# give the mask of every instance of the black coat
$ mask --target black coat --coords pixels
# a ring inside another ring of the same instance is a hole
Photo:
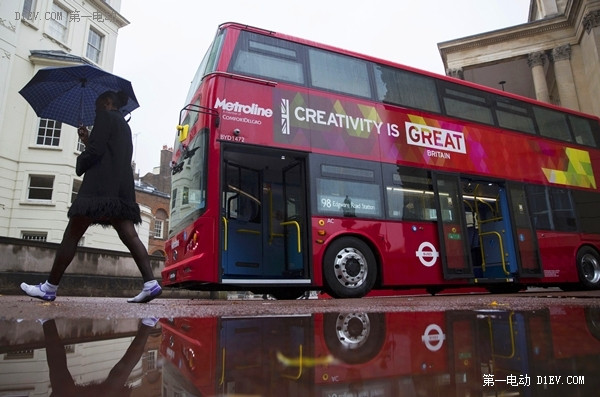
[[[131,162],[133,149],[131,129],[119,111],[97,111],[94,123],[86,149],[77,157],[76,172],[78,176],[85,174],[80,188],[76,198],[68,212],[68,217],[79,216],[84,216],[92,218],[95,224],[110,225],[110,219],[128,219],[136,223],[141,223],[140,209],[136,202],[134,186],[133,172]]]

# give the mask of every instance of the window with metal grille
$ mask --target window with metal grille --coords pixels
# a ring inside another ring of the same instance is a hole
[[[37,139],[36,144],[46,146],[51,146],[58,147],[60,143],[60,139],[61,133],[62,123],[57,121],[44,118],[41,118],[39,124]]]
[[[43,242],[47,241],[47,233],[45,232],[31,232],[23,231],[22,234],[22,239],[32,241],[39,241]]]
[[[21,350],[9,352],[4,355],[4,360],[14,360],[33,359],[34,357],[34,350],[32,349],[29,349],[25,350]]]

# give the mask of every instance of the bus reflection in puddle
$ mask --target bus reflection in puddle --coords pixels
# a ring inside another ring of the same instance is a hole
[[[186,318],[161,319],[158,323],[134,320],[50,320],[41,325],[37,322],[4,323],[5,332],[0,349],[0,391],[22,392],[26,395],[33,390],[39,395],[56,395],[67,386],[89,396],[104,395],[184,396],[195,395],[324,396],[450,396],[511,394],[525,396],[548,395],[596,395],[600,382],[596,375],[600,367],[600,308],[558,306],[534,311],[487,310],[431,312],[365,313],[323,313],[289,316]]]

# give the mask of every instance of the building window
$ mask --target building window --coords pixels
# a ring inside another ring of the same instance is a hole
[[[148,371],[153,370],[158,368],[157,361],[158,354],[158,350],[153,349],[148,351],[144,354],[143,360],[146,364],[146,366],[145,370]]]
[[[32,349],[28,349],[26,350],[19,350],[5,353],[4,356],[4,360],[30,360],[34,358],[34,350]]]
[[[31,200],[44,200],[49,201],[52,199],[54,176],[52,175],[31,175],[29,179],[28,194],[27,198]]]
[[[32,19],[33,16],[35,11],[36,5],[36,0],[25,0],[23,6],[22,13],[22,17],[25,19]]]
[[[36,241],[45,242],[47,239],[47,233],[45,232],[27,232],[23,231],[22,234],[22,239],[32,241]]]
[[[163,221],[161,220],[155,219],[154,224],[154,238],[161,239],[163,238]]]
[[[102,46],[103,40],[103,36],[94,30],[90,29],[88,37],[87,48],[86,53],[86,57],[97,64],[100,64]]]
[[[80,180],[75,180],[77,179],[73,180],[72,190],[71,197],[71,204],[74,202],[77,196],[79,190],[81,186],[82,181]]]
[[[86,147],[85,145],[79,137],[78,140],[76,149],[78,152],[82,152],[84,151]]]
[[[51,18],[49,21],[49,25],[48,32],[51,37],[61,42],[65,43],[67,38],[68,22],[68,11],[63,8],[57,4],[53,2],[51,13]]]
[[[49,146],[58,147],[60,143],[60,139],[61,133],[62,123],[57,121],[44,118],[41,118],[39,124],[37,139],[36,144],[44,146]]]

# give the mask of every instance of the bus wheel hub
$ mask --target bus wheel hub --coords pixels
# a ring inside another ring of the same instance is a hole
[[[341,344],[348,349],[355,349],[360,347],[367,341],[370,331],[370,321],[368,315],[365,313],[348,313],[346,314],[340,314],[337,319],[336,324],[336,330],[338,339]]]
[[[593,255],[587,254],[582,258],[582,268],[585,279],[591,283],[597,283],[600,279],[600,264],[596,258]]]
[[[346,248],[337,253],[334,265],[335,274],[339,282],[344,286],[354,288],[359,287],[366,280],[367,272],[366,260],[361,252],[353,248]]]

